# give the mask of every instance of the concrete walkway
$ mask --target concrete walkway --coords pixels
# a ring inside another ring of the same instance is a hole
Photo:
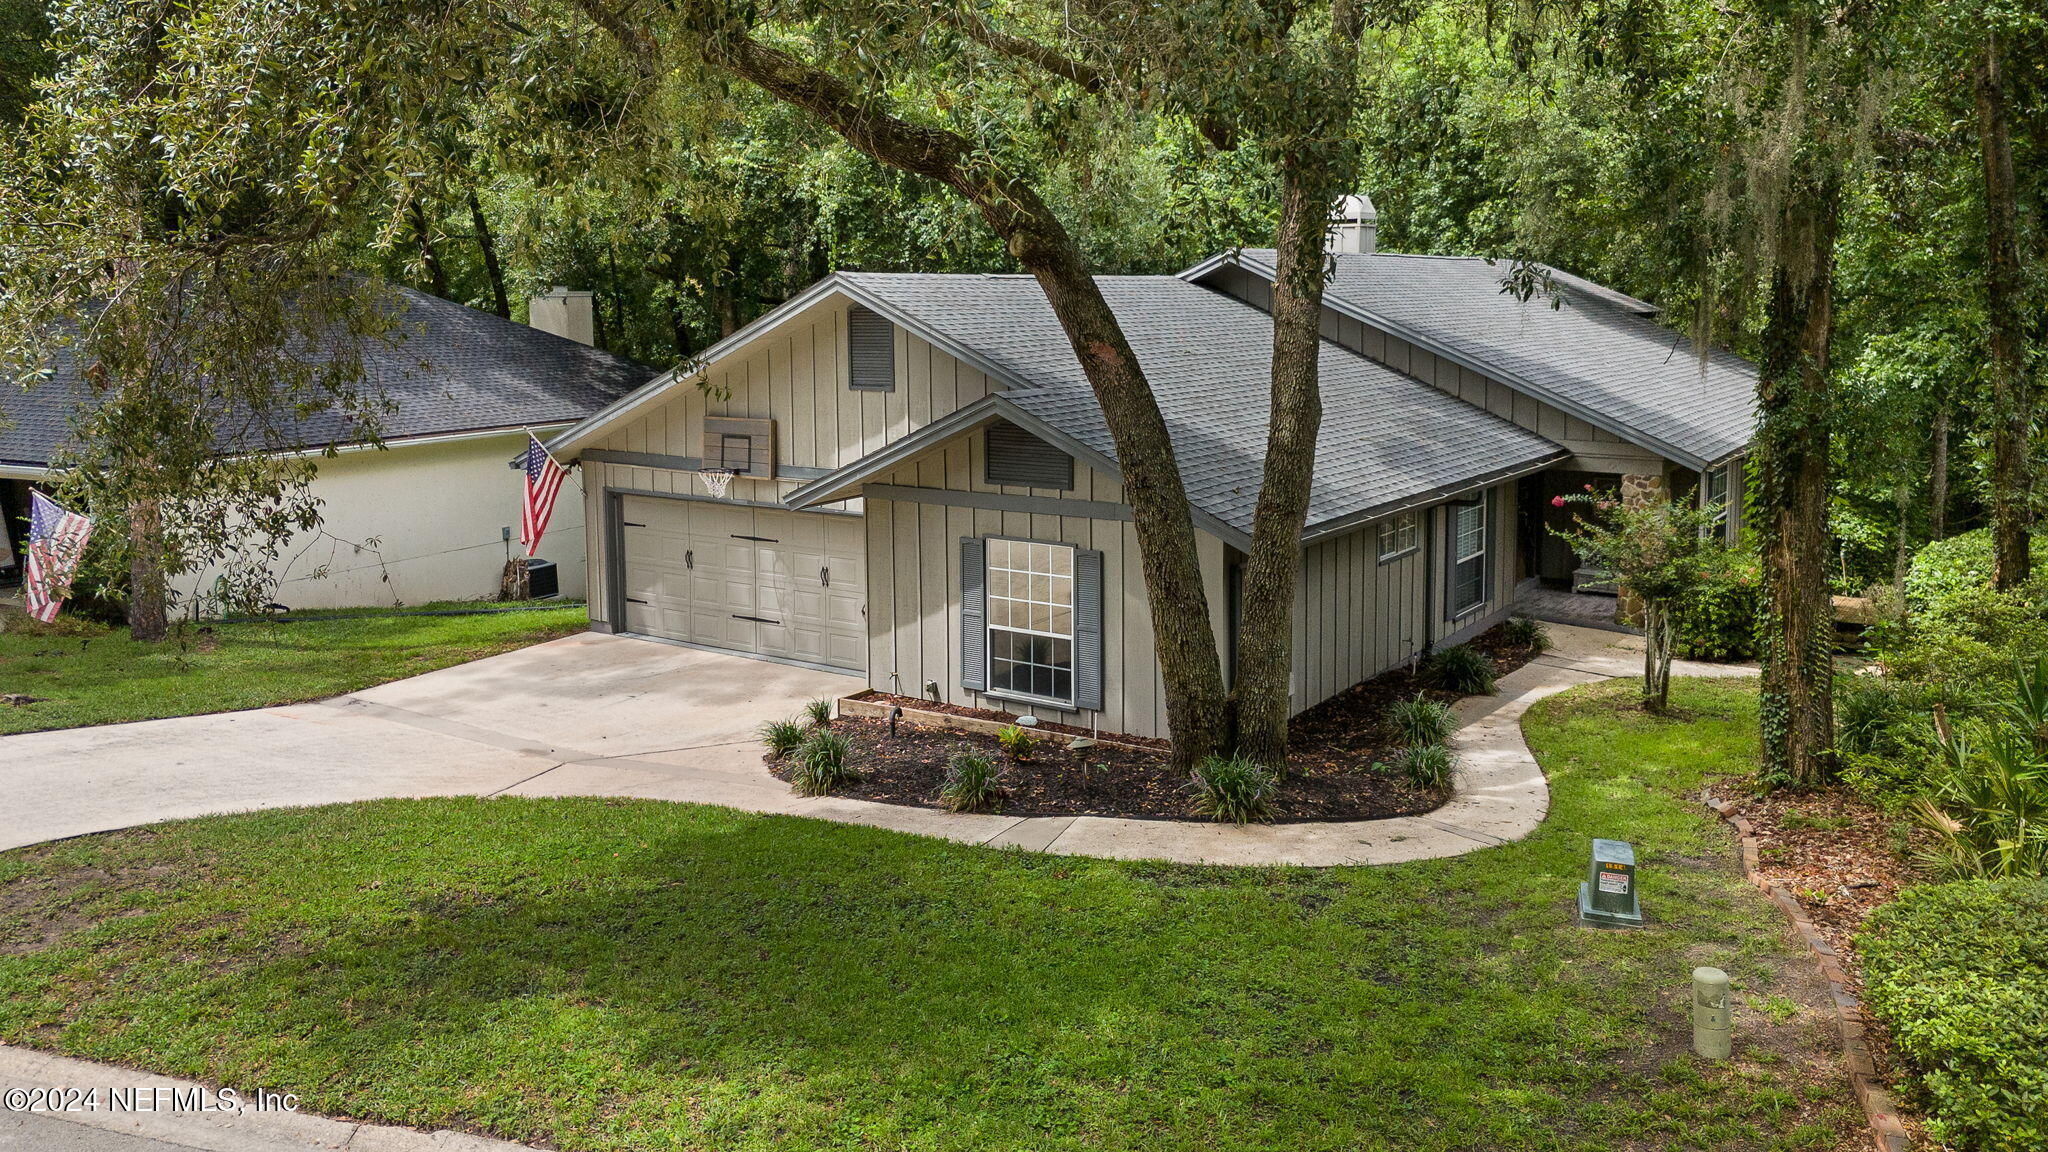
[[[1453,800],[1427,815],[1380,820],[1238,826],[1188,821],[957,814],[836,797],[799,798],[763,768],[754,732],[764,720],[789,716],[806,700],[858,690],[857,679],[627,638],[583,634],[314,704],[0,738],[0,783],[11,799],[0,816],[0,848],[208,813],[402,796],[493,795],[552,796],[605,795],[700,803],[859,824],[995,847],[1098,857],[1244,865],[1371,865],[1456,855],[1518,839],[1536,828],[1548,807],[1548,787],[1521,737],[1520,716],[1534,701],[1583,682],[1639,674],[1642,640],[1622,634],[1552,624],[1553,650],[1500,680],[1498,694],[1462,701],[1454,747],[1461,759]],[[1747,675],[1753,669],[1680,663],[1678,675]]]
[[[432,1132],[330,1119],[270,1104],[261,1108],[253,1097],[231,1098],[200,1084],[0,1044],[0,1150],[30,1152],[298,1152],[318,1149],[351,1152],[525,1152],[528,1146],[446,1130]],[[51,1103],[48,1090],[62,1090],[61,1108]]]

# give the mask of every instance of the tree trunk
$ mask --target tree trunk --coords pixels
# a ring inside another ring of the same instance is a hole
[[[511,312],[505,278],[498,257],[495,241],[475,190],[473,186],[467,190],[467,200],[473,228],[492,293],[495,312],[502,318],[510,320]]]
[[[1988,33],[1974,81],[1984,180],[1987,229],[1986,295],[1992,404],[1990,438],[1993,457],[1991,483],[1994,548],[1994,585],[2011,589],[2026,582],[2030,575],[2029,535],[2031,504],[2029,451],[2034,404],[2026,374],[2017,223],[2017,190],[1998,34]]]
[[[1765,600],[1760,718],[1763,741],[1763,777],[1767,782],[1810,787],[1825,781],[1832,767],[1832,613],[1826,574],[1829,549],[1827,514],[1831,410],[1829,349],[1832,333],[1832,280],[1840,200],[1839,177],[1824,173],[1793,176],[1778,215],[1779,253],[1773,269],[1759,365],[1754,520],[1764,570]]]
[[[431,227],[419,200],[415,198],[408,204],[408,210],[415,234],[415,241],[420,259],[429,279],[429,287],[433,295],[446,299],[448,294],[448,281],[443,267],[432,242]]]
[[[696,27],[694,48],[705,62],[753,84],[777,99],[810,112],[862,152],[893,167],[943,183],[971,202],[1018,263],[1036,279],[1069,341],[1114,440],[1125,496],[1138,540],[1176,767],[1188,768],[1225,745],[1228,716],[1219,655],[1201,575],[1192,515],[1164,419],[1145,376],[1074,239],[1029,183],[957,133],[892,117],[870,96],[837,77],[752,39],[717,13],[690,10],[684,18]],[[650,32],[603,4],[586,1],[584,9],[650,72],[658,65],[659,49]]]
[[[152,643],[163,640],[168,632],[167,582],[164,570],[161,506],[154,501],[140,500],[129,507],[129,594],[126,612],[132,639]]]
[[[1951,414],[1949,406],[1944,403],[1937,407],[1933,418],[1930,502],[1930,539],[1939,541],[1946,538],[1947,512],[1949,497],[1949,449]]]
[[[1325,239],[1334,192],[1327,174],[1291,155],[1281,163],[1281,219],[1276,240],[1276,270],[1272,304],[1273,338],[1269,431],[1250,554],[1245,563],[1240,628],[1232,698],[1237,752],[1248,758],[1273,766],[1284,764],[1290,699],[1292,621],[1301,562],[1301,538],[1308,507],[1322,408],[1319,387],[1322,305],[1326,266]]]
[[[1643,600],[1640,615],[1645,637],[1645,658],[1642,702],[1645,710],[1654,714],[1662,714],[1667,711],[1673,642],[1673,621],[1669,605],[1661,600]]]

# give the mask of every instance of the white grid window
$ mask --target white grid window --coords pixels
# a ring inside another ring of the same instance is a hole
[[[1487,530],[1485,501],[1452,506],[1453,563],[1451,577],[1452,614],[1459,615],[1476,607],[1484,600]]]
[[[1701,499],[1702,507],[1711,517],[1711,534],[1725,539],[1728,531],[1730,510],[1729,490],[1731,468],[1725,466],[1705,473]]]
[[[986,544],[986,587],[988,683],[991,692],[1070,704],[1074,697],[1074,548],[1063,545],[989,538]]]
[[[1418,515],[1407,511],[1381,522],[1378,528],[1378,559],[1382,562],[1391,561],[1416,550],[1418,535]]]

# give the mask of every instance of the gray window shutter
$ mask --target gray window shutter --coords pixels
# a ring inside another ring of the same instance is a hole
[[[1077,548],[1075,562],[1074,604],[1075,614],[1075,704],[1080,710],[1099,711],[1103,706],[1104,680],[1103,609],[1103,552]]]
[[[849,385],[852,390],[891,392],[895,389],[894,361],[894,329],[889,320],[867,308],[855,303],[848,310]]]
[[[981,692],[986,689],[986,655],[985,544],[981,538],[961,538],[961,632],[960,636],[961,686]]]

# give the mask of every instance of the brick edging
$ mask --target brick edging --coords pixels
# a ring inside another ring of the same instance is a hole
[[[1783,887],[1762,877],[1759,866],[1759,844],[1752,825],[1733,804],[1705,795],[1703,801],[1733,828],[1737,835],[1745,878],[1764,893],[1788,916],[1795,930],[1812,951],[1828,984],[1836,1008],[1838,1029],[1855,1093],[1865,1111],[1876,1152],[1910,1152],[1914,1144],[1889,1091],[1879,1082],[1866,1037],[1866,1018],[1836,951],[1817,930],[1801,906]]]

